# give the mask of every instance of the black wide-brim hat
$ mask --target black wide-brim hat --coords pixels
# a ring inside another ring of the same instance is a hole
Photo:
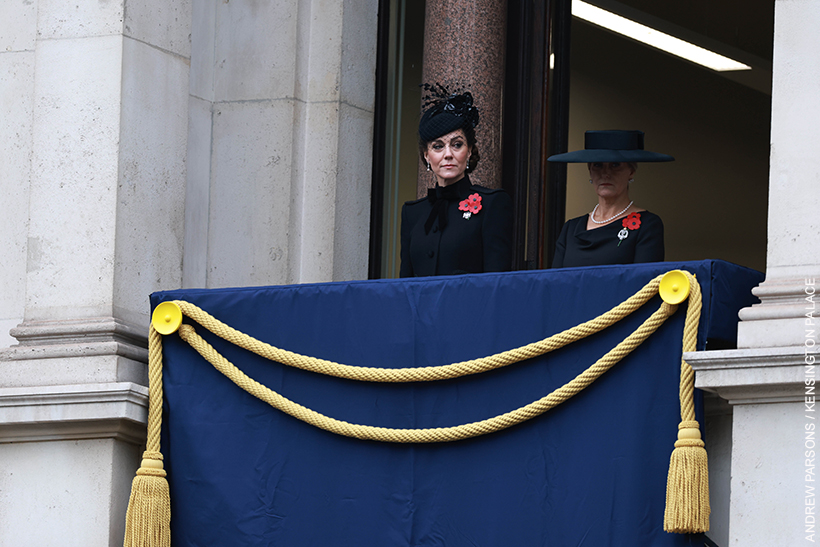
[[[675,161],[673,156],[644,150],[644,132],[635,130],[605,130],[601,131],[585,131],[585,149],[554,155],[548,158],[548,162],[571,163],[614,162],[662,162]]]

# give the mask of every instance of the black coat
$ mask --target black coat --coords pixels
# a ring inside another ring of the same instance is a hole
[[[472,185],[466,175],[448,191],[438,188],[431,190],[426,198],[405,203],[402,209],[400,277],[444,275],[510,270],[512,257],[512,202],[507,192]],[[465,215],[465,211],[459,210],[460,202],[477,193],[481,198],[481,209],[476,213]],[[442,201],[447,225],[442,229],[439,215],[431,213],[437,201]],[[445,194],[452,194],[448,200]]]
[[[622,219],[592,230],[587,230],[587,215],[571,219],[565,223],[558,238],[552,268],[600,265],[625,264],[651,262],[659,262],[664,260],[664,228],[660,217],[648,211],[640,211],[640,227],[634,230],[627,230],[628,236],[621,241],[617,234],[624,228]]]

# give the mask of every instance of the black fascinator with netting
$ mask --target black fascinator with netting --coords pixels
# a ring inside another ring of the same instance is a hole
[[[423,113],[419,125],[419,136],[422,141],[429,142],[458,129],[468,126],[475,128],[479,121],[479,111],[473,104],[472,94],[468,91],[461,92],[451,91],[443,85],[437,83],[432,85],[423,83],[422,87],[426,92],[423,98]]]

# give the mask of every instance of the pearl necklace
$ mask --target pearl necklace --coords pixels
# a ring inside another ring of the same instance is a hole
[[[608,219],[600,221],[594,219],[594,215],[598,208],[599,204],[597,204],[590,215],[590,218],[594,224],[605,224],[615,219],[623,214],[631,207],[635,200],[633,200],[621,211]]]

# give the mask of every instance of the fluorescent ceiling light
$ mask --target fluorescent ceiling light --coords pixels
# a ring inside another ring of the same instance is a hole
[[[572,0],[572,15],[584,20],[685,59],[720,72],[727,71],[750,70],[752,67],[698,46],[597,7],[580,0]]]

